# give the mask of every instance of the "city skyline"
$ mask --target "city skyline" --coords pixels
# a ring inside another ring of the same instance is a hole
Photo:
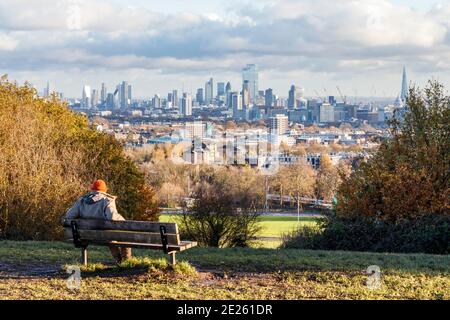
[[[195,96],[197,88],[203,88],[206,81],[212,77],[216,83],[230,81],[235,91],[242,87],[242,69],[248,64],[257,64],[259,71],[258,85],[260,90],[272,88],[275,94],[286,96],[291,85],[303,87],[306,96],[313,96],[325,88],[329,95],[338,96],[336,86],[347,96],[367,96],[394,97],[398,95],[401,70],[406,65],[409,80],[423,87],[428,79],[435,77],[448,86],[450,78],[450,1],[405,1],[401,0],[381,1],[297,1],[287,0],[254,2],[248,1],[195,1],[188,3],[170,0],[161,5],[151,1],[106,1],[62,0],[55,7],[50,0],[28,1],[5,1],[0,2],[0,73],[20,82],[29,81],[41,91],[49,81],[55,91],[62,91],[68,97],[78,97],[83,84],[99,89],[104,82],[110,87],[125,80],[133,84],[133,97],[150,98],[155,93],[165,94],[176,88]]]

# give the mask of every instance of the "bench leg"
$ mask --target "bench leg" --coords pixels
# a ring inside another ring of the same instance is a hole
[[[81,263],[85,266],[87,266],[88,262],[87,247],[82,247],[81,250]]]
[[[172,266],[176,265],[176,255],[175,257],[176,252],[174,251],[175,252],[170,252],[169,254],[171,257],[171,262]]]

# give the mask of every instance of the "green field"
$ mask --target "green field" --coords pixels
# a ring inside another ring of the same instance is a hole
[[[307,225],[311,225],[315,224],[316,218],[310,217],[300,217],[299,223],[296,216],[260,216],[260,224],[262,228],[260,234],[257,236],[264,237],[281,237],[283,234],[294,230],[300,226]],[[177,222],[177,218],[180,216],[174,215],[164,214],[160,216],[160,222]]]
[[[0,299],[450,299],[450,256],[415,254],[395,254],[298,250],[292,249],[218,248],[194,248],[179,254],[179,261],[187,261],[197,269],[196,273],[175,272],[160,266],[165,257],[161,252],[134,250],[134,256],[147,257],[147,263],[156,267],[144,269],[117,268],[111,265],[112,261],[107,247],[92,247],[89,251],[90,263],[102,263],[101,267],[91,264],[89,269],[98,271],[82,272],[81,290],[69,290],[66,285],[67,274],[62,270],[62,266],[77,263],[79,251],[70,244],[58,242],[28,242],[0,241]],[[369,265],[378,265],[382,273],[380,289],[371,289],[366,286],[367,277],[366,270]]]

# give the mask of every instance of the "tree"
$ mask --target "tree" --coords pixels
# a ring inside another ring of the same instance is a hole
[[[328,154],[322,154],[320,161],[320,166],[317,172],[315,191],[316,197],[324,200],[331,201],[340,183],[340,177],[337,168],[333,165],[331,160]]]
[[[312,167],[308,164],[304,162],[300,162],[288,167],[287,173],[289,177],[288,182],[286,186],[286,192],[289,196],[295,200],[297,207],[297,213],[300,214],[302,208],[301,203],[301,199],[304,197],[309,197],[313,196],[314,192],[315,178],[315,173]]]
[[[444,94],[444,87],[436,81],[430,81],[424,91],[414,87],[409,90],[406,113],[402,117],[397,114],[390,124],[392,138],[382,143],[377,153],[365,163],[361,164],[339,188],[338,197],[337,214],[344,217],[365,217],[394,222],[410,219],[417,219],[429,215],[450,215],[450,151],[450,98]]]
[[[88,191],[93,180],[98,179],[106,180],[112,194],[118,195],[118,211],[126,218],[147,214],[154,208],[154,203],[148,199],[154,197],[146,191],[144,175],[124,153],[123,147],[111,136],[99,132],[89,127],[87,118],[73,112],[54,96],[48,99],[38,97],[36,91],[28,85],[19,86],[2,77],[0,84],[0,237],[12,239],[51,240],[59,239],[62,235],[60,219],[65,212],[82,193]]]
[[[263,197],[261,189],[254,186],[262,186],[261,179],[252,169],[244,168],[239,169],[233,168],[209,168],[200,169],[197,182],[192,193],[194,200],[191,204],[185,203],[185,212],[182,217],[180,225],[181,231],[188,238],[196,240],[203,246],[222,247],[248,246],[250,241],[255,237],[260,229],[258,222]]]

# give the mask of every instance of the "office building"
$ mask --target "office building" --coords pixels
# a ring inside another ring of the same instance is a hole
[[[303,97],[303,92],[302,88],[294,85],[292,85],[289,91],[288,98],[288,108],[290,109],[294,109],[300,107],[301,101],[302,95]]]
[[[177,90],[173,90],[172,93],[172,107],[176,108],[179,105],[178,92]]]
[[[218,82],[217,85],[217,96],[220,97],[225,95],[225,83],[223,82]]]
[[[270,89],[265,90],[264,98],[265,100],[265,106],[268,107],[272,107],[274,103],[273,89],[269,88]]]
[[[197,91],[196,96],[196,100],[200,105],[204,104],[204,92],[203,88],[198,88]]]
[[[245,80],[243,84],[242,93],[242,102],[243,108],[248,108],[250,105],[250,90],[249,81],[247,80]]]
[[[102,83],[101,87],[101,91],[100,100],[102,105],[105,105],[106,104],[107,94],[107,89],[104,83]]]
[[[213,78],[209,78],[211,79],[205,83],[205,102],[206,104],[210,104],[213,103],[214,96],[213,95],[214,91]]]
[[[248,64],[242,71],[242,79],[243,83],[248,82],[249,98],[251,103],[255,102],[258,95],[258,81],[259,83],[258,66],[255,64]]]
[[[82,96],[81,107],[85,109],[90,109],[91,107],[91,90],[90,86],[86,85],[83,87]]]
[[[181,111],[184,116],[191,116],[192,114],[192,98],[190,94],[188,93],[183,93],[183,96],[181,100]]]
[[[331,104],[327,103],[322,103],[319,108],[319,122],[322,123],[327,123],[334,122],[334,108]]]
[[[234,119],[238,119],[241,117],[242,109],[242,97],[239,92],[232,92],[230,93],[231,99],[231,107],[233,111],[233,117]]]
[[[232,90],[230,82],[229,81],[226,85],[225,91],[226,97],[225,103],[227,107],[227,108],[231,108],[231,90]]]

